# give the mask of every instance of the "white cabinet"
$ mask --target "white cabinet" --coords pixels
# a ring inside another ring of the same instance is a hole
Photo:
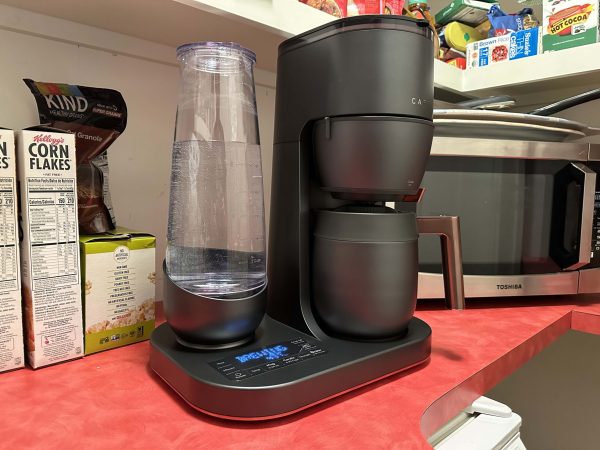
[[[78,23],[108,30],[168,46],[172,48],[182,43],[201,40],[219,40],[236,41],[257,52],[258,68],[274,73],[276,67],[277,47],[282,40],[333,20],[333,17],[293,0],[54,0],[50,3],[36,0],[0,0],[1,3]],[[478,96],[505,93],[521,98],[529,105],[547,101],[597,85],[600,80],[600,43],[537,56],[469,71],[462,71],[439,61],[435,61],[435,86],[441,89]],[[73,38],[84,39],[90,45],[115,50],[101,42],[92,34]],[[0,16],[0,27],[20,27],[4,11]],[[150,52],[147,58],[164,60],[167,56]],[[126,47],[116,49],[127,52]]]

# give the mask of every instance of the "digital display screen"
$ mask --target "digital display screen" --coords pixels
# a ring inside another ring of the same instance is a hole
[[[236,360],[243,364],[250,362],[248,361],[263,360],[275,360],[287,355],[288,347],[281,345],[275,345],[277,346],[268,347],[263,349],[259,351],[252,352],[241,355],[235,357]]]
[[[233,356],[208,363],[214,368],[231,380],[241,380],[277,369],[301,362],[326,353],[327,352],[317,341],[313,342],[309,342],[302,338],[298,338],[288,341],[279,343],[266,347],[258,348]]]

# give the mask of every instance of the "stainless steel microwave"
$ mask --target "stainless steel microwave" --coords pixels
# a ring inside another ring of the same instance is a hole
[[[465,297],[482,297],[540,295],[558,295],[600,292],[600,175],[600,145],[580,143],[563,143],[435,137],[431,156],[422,184],[426,193],[416,207],[419,216],[451,215],[460,217]],[[444,290],[439,242],[435,237],[424,235],[419,238],[419,298],[443,298]]]

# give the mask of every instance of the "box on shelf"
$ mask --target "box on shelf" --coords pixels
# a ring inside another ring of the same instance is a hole
[[[553,51],[599,42],[599,0],[543,0],[543,52]]]
[[[346,17],[347,11],[347,4],[348,0],[299,0],[299,1],[319,10],[336,17],[341,18]]]
[[[150,234],[121,228],[106,233],[80,236],[80,246],[82,266],[82,287],[84,295],[85,355],[149,339],[155,324],[155,237]]]
[[[0,127],[0,372],[24,367],[24,354],[19,257],[19,242],[17,212],[16,172],[16,163],[14,145],[14,132]]]
[[[20,217],[23,234],[21,245],[22,293],[25,319],[25,341],[29,365],[36,368],[83,356],[83,337],[81,291],[79,264],[75,142],[75,135],[61,131],[41,126],[27,129],[17,133],[17,162],[21,204]]]
[[[471,69],[523,58],[536,55],[541,53],[541,33],[540,28],[533,28],[486,39],[476,42],[467,45],[467,69]]]
[[[487,19],[487,14],[493,4],[498,4],[483,1],[473,0],[452,0],[449,5],[439,11],[435,16],[435,22],[439,25],[445,25],[451,22],[456,21],[472,26],[477,26],[486,21]]]

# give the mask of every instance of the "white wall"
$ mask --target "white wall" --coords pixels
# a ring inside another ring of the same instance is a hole
[[[174,125],[178,84],[178,69],[174,62],[153,62],[155,54],[142,54],[146,48],[137,41],[124,36],[61,21],[61,32],[69,34],[69,41],[32,33],[40,33],[35,24],[39,16],[24,12],[18,14],[19,31],[0,30],[0,126],[17,129],[39,123],[34,99],[21,78],[31,78],[38,81],[65,83],[112,88],[122,92],[128,107],[128,127],[109,150],[110,180],[111,190],[117,221],[121,225],[152,233],[158,237],[157,262],[159,268],[164,255],[168,204],[171,149]],[[274,89],[258,85],[257,91],[266,199],[270,199],[270,188],[274,101]],[[110,41],[131,42],[132,51],[127,55],[99,50],[76,44],[80,39],[83,43],[90,31],[101,34]],[[147,48],[158,54],[174,54],[174,49],[149,43]],[[157,298],[161,300],[162,286],[159,270],[157,287]],[[134,55],[137,48],[142,55]]]

